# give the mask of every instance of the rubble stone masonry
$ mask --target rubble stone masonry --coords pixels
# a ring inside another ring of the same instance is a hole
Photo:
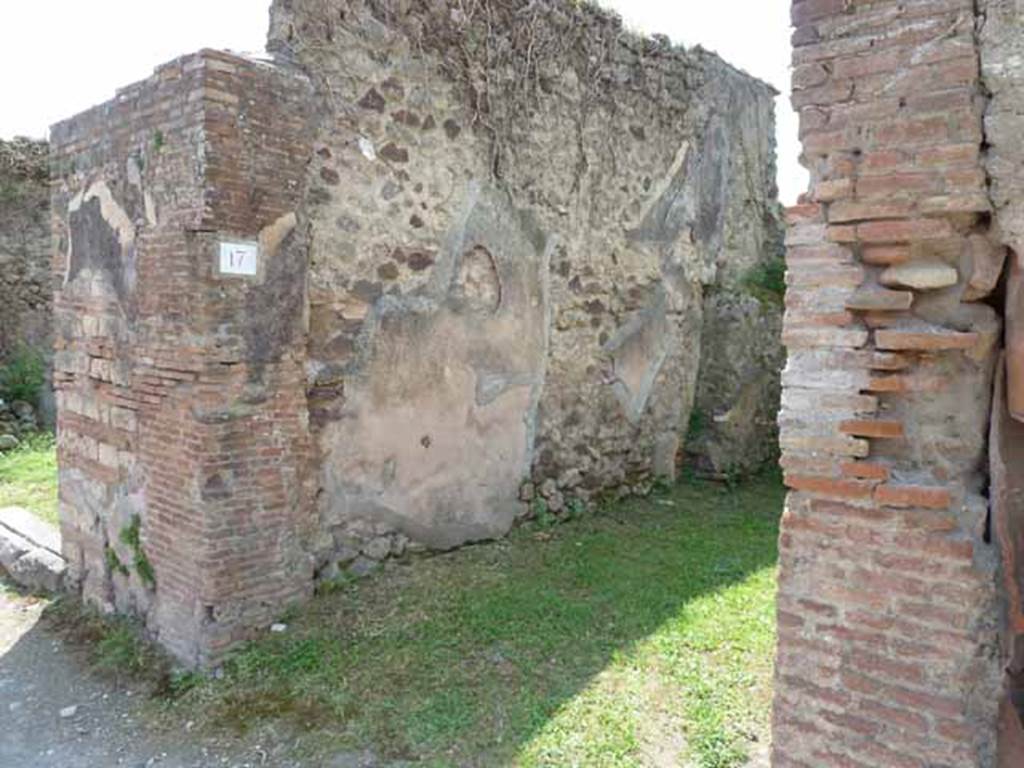
[[[774,202],[773,91],[709,53],[628,34],[618,19],[586,5],[553,0],[473,4],[297,0],[272,4],[270,49],[303,65],[316,83],[319,126],[305,214],[311,227],[309,371],[311,426],[321,462],[319,558],[325,573],[411,544],[444,547],[505,533],[516,518],[541,506],[558,515],[605,492],[633,493],[674,474],[682,450],[697,447],[710,472],[749,471],[773,456],[781,311],[744,291],[744,276],[781,255],[781,234]],[[700,379],[700,433],[686,443]]]
[[[811,191],[788,215],[785,341],[789,351],[780,419],[782,462],[790,491],[781,531],[773,766],[922,767],[1023,765],[1013,674],[1022,668],[1012,635],[1021,633],[1019,575],[1023,426],[1004,414],[1024,392],[1024,350],[1016,341],[1020,273],[1021,129],[1021,8],[1019,3],[964,0],[797,0],[793,5],[793,105],[800,113],[804,163],[812,173]],[[1002,371],[1004,315],[1009,379]]]
[[[48,355],[50,343],[51,311],[53,284],[49,255],[50,251],[48,162],[48,149],[45,142],[18,139],[11,141],[0,141],[0,363],[23,344]]]

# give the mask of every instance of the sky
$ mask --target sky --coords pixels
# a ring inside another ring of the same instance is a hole
[[[22,135],[44,138],[49,125],[111,98],[115,90],[149,75],[158,64],[205,47],[251,52],[262,51],[266,34],[269,0],[30,0],[4,9],[4,23],[0,28],[0,138]],[[716,52],[732,64],[774,85],[782,94],[777,103],[780,199],[790,205],[807,186],[807,173],[798,165],[797,121],[789,106],[789,0],[607,0],[598,2],[619,12],[629,27],[648,34],[659,33],[688,46],[699,45]]]

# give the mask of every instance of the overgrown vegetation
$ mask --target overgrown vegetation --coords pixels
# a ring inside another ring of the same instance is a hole
[[[786,285],[785,281],[786,265],[783,257],[776,257],[759,263],[750,269],[744,276],[742,285],[744,289],[760,301],[771,304],[782,305],[785,299]]]
[[[706,431],[708,424],[707,415],[695,405],[691,411],[686,438],[688,443],[698,440]]]
[[[53,435],[46,433],[40,433],[24,438],[19,446],[10,452],[0,453],[0,507],[19,506],[28,509],[54,525],[58,523],[57,471],[56,454]]]
[[[121,542],[131,550],[133,558],[132,564],[142,583],[151,588],[155,587],[155,572],[143,549],[140,536],[141,530],[141,518],[137,515],[133,515],[130,524],[121,530],[119,536]],[[127,574],[127,568],[118,560],[124,573]]]
[[[338,584],[289,621],[289,628],[244,648],[227,662],[223,679],[202,682],[169,708],[214,728],[250,729],[268,721],[288,721],[309,732],[303,741],[325,750],[367,747],[386,758],[418,761],[417,765],[633,766],[659,755],[665,763],[720,768],[742,765],[755,741],[767,739],[774,623],[774,583],[777,525],[783,492],[776,478],[765,478],[734,489],[693,481],[647,500],[621,503],[552,528],[541,521],[503,541],[393,567],[367,580]]]
[[[128,568],[120,559],[113,547],[107,546],[104,551],[105,560],[108,568],[112,573],[118,573],[126,577],[131,573]]]
[[[39,395],[45,380],[45,360],[40,352],[25,344],[19,344],[0,367],[0,399],[10,402],[21,400],[29,403],[34,407],[38,406]]]

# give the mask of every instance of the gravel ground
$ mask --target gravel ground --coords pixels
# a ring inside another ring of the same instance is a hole
[[[145,707],[144,692],[116,685],[91,672],[78,650],[70,647],[40,619],[47,602],[22,595],[0,580],[0,766],[7,768],[111,768],[115,766],[177,768],[257,768],[309,768],[316,767],[355,768],[378,765],[371,755],[349,753],[298,761],[287,756],[297,748],[294,739],[268,728],[245,739],[197,736],[194,723],[174,724],[153,721],[152,707]]]

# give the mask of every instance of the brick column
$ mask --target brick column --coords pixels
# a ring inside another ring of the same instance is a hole
[[[313,526],[310,452],[305,395],[305,289],[308,258],[305,235],[297,217],[311,145],[311,90],[305,78],[270,65],[213,51],[203,51],[163,66],[149,79],[121,91],[115,99],[53,128],[55,269],[60,285],[56,300],[56,373],[62,533],[73,577],[86,599],[107,608],[141,615],[156,638],[187,664],[206,664],[312,591],[312,564],[305,541]],[[222,244],[249,245],[252,263],[224,263]]]
[[[788,296],[784,338],[789,350],[780,423],[788,497],[780,541],[779,630],[773,747],[775,766],[840,766],[855,768],[992,765],[1001,673],[998,657],[997,552],[989,542],[985,455],[993,377],[1001,330],[1000,318],[985,302],[1001,276],[1005,251],[990,239],[981,117],[983,112],[973,0],[798,0],[794,5],[794,107],[800,111],[804,163],[811,171],[812,187],[804,201],[788,212]]]

